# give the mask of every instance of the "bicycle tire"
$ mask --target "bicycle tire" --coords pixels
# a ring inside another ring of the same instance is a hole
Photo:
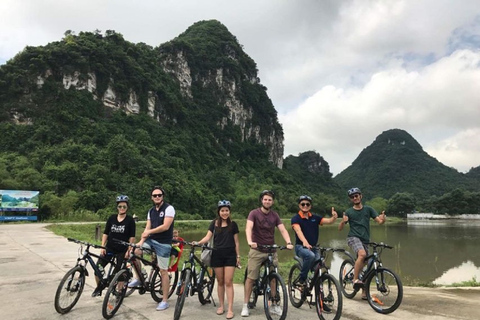
[[[54,301],[55,309],[58,313],[63,314],[67,313],[75,306],[79,299],[83,291],[85,283],[85,271],[83,267],[79,266],[75,266],[66,273],[60,282],[56,291],[55,297]]]
[[[185,300],[190,290],[191,284],[191,276],[192,278],[191,272],[193,272],[189,269],[187,269],[183,272],[182,273],[180,286],[179,284],[178,289],[178,293],[177,291],[178,296],[175,307],[174,314],[174,320],[179,320],[179,319],[181,315]]]
[[[396,310],[401,304],[403,297],[403,286],[401,281],[397,274],[386,268],[380,267],[369,275],[365,282],[365,292],[370,306],[377,312],[383,314],[387,314]],[[378,277],[378,286],[376,280]]]
[[[129,297],[134,291],[135,293],[136,288],[135,287],[129,288],[127,285],[127,289],[125,293],[125,297]],[[132,272],[133,272],[133,266],[132,268],[131,264],[127,264],[127,269],[131,270],[129,271]]]
[[[269,320],[283,320],[286,318],[288,310],[288,296],[286,286],[282,277],[278,274],[274,272],[268,275],[268,280],[265,284],[264,295],[264,307],[266,318]],[[275,284],[275,295],[272,294],[272,283]],[[280,311],[282,314],[278,314],[276,310]]]
[[[215,282],[215,273],[213,267],[208,267],[200,271],[199,280],[197,286],[198,298],[201,304],[204,305],[211,302],[210,298],[212,295]]]
[[[353,299],[358,291],[357,289],[354,289],[353,283],[354,269],[355,261],[348,259],[342,262],[339,273],[339,282],[343,293],[345,297],[349,299]]]
[[[320,276],[315,285],[315,291],[316,309],[319,319],[324,320],[339,320],[341,316],[343,307],[343,301],[342,290],[340,285],[337,280],[332,274],[325,273]]]
[[[157,302],[161,302],[163,299],[163,294],[161,274],[159,269],[156,269],[153,274],[150,283],[150,290],[152,298]],[[175,289],[178,279],[178,269],[174,271],[176,272],[169,272],[170,288],[169,287],[168,297],[169,297],[174,293]]]
[[[299,308],[302,306],[306,299],[306,297],[300,289],[297,284],[298,281],[300,276],[301,271],[300,264],[296,264],[291,267],[288,278],[288,292],[289,298],[291,303],[294,307]]]
[[[122,269],[117,273],[111,281],[103,301],[102,308],[102,314],[105,319],[109,319],[113,317],[116,313],[120,307],[122,303],[125,296],[126,291],[128,287],[128,283],[131,277],[130,273],[127,269]]]
[[[248,304],[247,304],[249,309],[253,309],[257,306],[256,305],[258,298],[258,280],[256,280],[255,282],[254,280],[252,287],[252,291],[249,298]],[[243,285],[244,284],[245,287],[246,278],[247,280],[248,270],[248,266],[245,270]]]

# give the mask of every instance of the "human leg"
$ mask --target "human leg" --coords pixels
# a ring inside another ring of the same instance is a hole
[[[303,261],[302,268],[300,274],[300,283],[304,283],[308,275],[309,270],[311,269],[312,265],[315,260],[315,253],[310,250],[310,249],[306,248],[301,245],[296,245],[295,247],[295,251],[298,257],[299,256]]]
[[[233,316],[233,309],[234,293],[233,280],[235,269],[235,267],[230,266],[226,266],[224,269],[224,278],[225,288],[228,304],[227,318],[232,318]]]
[[[214,269],[217,282],[217,292],[218,296],[219,304],[217,311],[217,315],[218,313],[219,315],[224,313],[225,289],[224,268],[224,267],[215,267]]]
[[[355,262],[354,269],[354,280],[353,278],[354,286],[358,283],[357,287],[362,286],[362,282],[359,279],[359,275],[365,264],[365,259],[367,255],[367,252],[365,247],[359,238],[355,237],[349,237],[348,239],[347,237],[347,242],[351,249],[357,254],[357,258]]]

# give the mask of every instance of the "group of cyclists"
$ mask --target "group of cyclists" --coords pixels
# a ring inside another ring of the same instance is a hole
[[[246,239],[249,246],[247,272],[244,287],[244,301],[240,315],[247,318],[250,314],[248,304],[254,282],[258,278],[262,263],[267,259],[268,253],[263,250],[262,245],[275,245],[274,230],[278,228],[289,250],[294,249],[297,256],[303,259],[303,266],[300,274],[299,285],[305,285],[309,270],[320,257],[318,250],[319,227],[326,224],[333,224],[339,217],[333,206],[331,210],[331,217],[322,217],[311,212],[313,200],[308,194],[298,197],[298,212],[291,220],[291,226],[295,232],[295,241],[293,245],[288,231],[277,212],[272,209],[275,201],[275,193],[270,190],[263,190],[260,195],[260,207],[253,210],[248,215],[245,229]],[[205,236],[194,244],[200,245],[207,244],[213,236],[213,250],[211,260],[211,266],[215,272],[217,280],[218,306],[215,314],[222,315],[226,312],[226,319],[232,319],[234,315],[233,303],[234,299],[233,278],[236,267],[240,267],[239,226],[231,218],[231,203],[227,200],[220,200],[217,206],[217,216],[210,224]],[[151,191],[152,208],[148,211],[146,226],[140,237],[139,246],[153,250],[156,255],[162,278],[162,292],[169,292],[170,283],[168,271],[174,233],[175,208],[165,201],[165,189],[156,185]],[[350,227],[346,243],[357,255],[354,268],[354,287],[359,290],[364,287],[359,275],[364,265],[364,259],[368,253],[367,244],[370,240],[370,218],[383,225],[386,218],[384,210],[380,215],[372,207],[362,204],[362,192],[356,187],[348,190],[347,194],[352,204],[344,213],[338,228],[341,231],[347,223]],[[131,242],[135,242],[135,221],[126,214],[129,206],[129,196],[121,195],[116,198],[118,214],[110,216],[107,221],[102,239],[102,246],[106,247],[110,257],[116,256],[120,266],[123,259],[128,257],[130,248],[114,244],[113,238]],[[165,293],[161,302],[157,305],[156,310],[161,311],[169,307],[168,297]],[[128,284],[129,288],[138,285],[138,278]],[[101,289],[97,288],[91,296],[101,295]],[[280,313],[283,311],[272,308],[271,313]],[[275,253],[274,264],[278,266],[278,259]],[[101,255],[108,256],[104,249]],[[106,263],[103,259],[98,263]],[[136,254],[142,254],[139,250]]]

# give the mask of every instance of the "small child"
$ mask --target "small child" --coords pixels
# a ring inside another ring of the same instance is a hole
[[[169,267],[172,267],[177,261],[180,249],[179,244],[178,242],[172,242],[171,255],[170,259],[170,263]],[[178,240],[179,234],[178,230],[174,230],[173,232],[173,236],[172,240]]]

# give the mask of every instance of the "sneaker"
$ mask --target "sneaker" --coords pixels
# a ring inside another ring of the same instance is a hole
[[[241,312],[241,316],[243,317],[247,317],[249,316],[249,312],[248,305],[246,304],[244,304]]]
[[[93,292],[91,296],[94,297],[101,296],[102,294],[102,289],[99,287],[97,287]]]
[[[270,313],[273,314],[280,316],[282,315],[283,311],[281,307],[277,305],[275,305],[270,307]]]
[[[136,279],[131,280],[128,284],[128,288],[133,288],[137,287],[141,285],[141,281],[135,278]]]
[[[156,309],[158,311],[162,311],[168,308],[169,306],[168,302],[165,302],[163,301],[159,303]]]

